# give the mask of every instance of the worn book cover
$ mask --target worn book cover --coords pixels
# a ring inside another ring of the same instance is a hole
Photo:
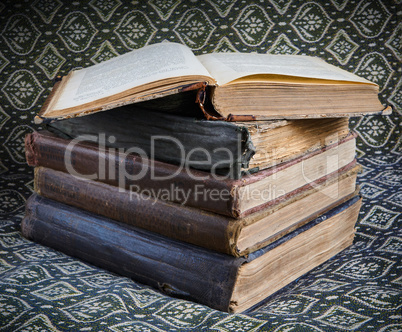
[[[357,196],[326,213],[295,231],[246,257],[237,258],[174,240],[78,209],[57,202],[34,194],[27,201],[26,214],[22,222],[22,234],[27,238],[114,272],[126,276],[164,291],[171,295],[190,299],[223,311],[240,312],[254,305],[292,281],[330,258],[353,243],[354,227],[362,200]]]
[[[331,144],[321,149],[310,152],[289,161],[236,180],[225,177],[217,177],[212,174],[156,161],[151,159],[144,158],[139,155],[122,153],[115,149],[103,148],[96,145],[63,139],[37,133],[27,135],[25,142],[26,156],[28,164],[32,166],[41,166],[69,173],[76,176],[98,181],[141,193],[154,197],[202,209],[237,218],[243,217],[270,205],[276,198],[285,198],[295,190],[320,179],[349,165],[355,163],[355,134],[349,135],[337,143]]]
[[[211,172],[218,175],[223,175],[236,179],[246,174],[262,170],[290,160],[310,152],[340,141],[349,134],[348,118],[289,120],[236,122],[216,121],[209,121],[193,117],[176,115],[148,110],[145,112],[129,106],[117,109],[112,112],[101,112],[83,117],[79,117],[55,122],[48,125],[48,129],[60,136],[75,140],[92,137],[106,146],[145,155],[150,158],[190,168]]]
[[[120,189],[114,186],[73,176],[67,173],[41,167],[35,169],[34,187],[36,192],[45,197],[122,222],[160,234],[175,239],[234,256],[244,256],[261,248],[294,230],[356,194],[356,176],[361,166],[352,166],[336,174],[332,174],[318,182],[305,186],[284,198],[275,200],[270,206],[241,219],[237,219],[165,201],[142,194]]]

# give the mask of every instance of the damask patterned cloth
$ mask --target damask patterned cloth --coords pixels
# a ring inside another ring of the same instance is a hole
[[[259,1],[199,0],[186,1],[174,0],[131,1],[115,0],[24,0],[1,0],[0,5],[0,216],[0,329],[6,331],[148,331],[204,330],[223,331],[402,331],[401,217],[402,199],[400,162],[402,157],[401,132],[402,93],[401,88],[402,32],[402,9],[400,0],[263,0]],[[286,54],[304,54],[320,57],[333,64],[379,84],[381,101],[394,107],[392,116],[353,118],[349,124],[358,134],[358,158],[364,169],[359,179],[364,200],[357,226],[357,233],[354,245],[269,298],[260,306],[242,314],[229,315],[195,303],[171,298],[142,285],[29,241],[21,237],[19,229],[25,201],[32,192],[32,169],[25,165],[23,135],[41,128],[33,126],[33,118],[49,93],[56,75],[65,75],[72,69],[86,67],[143,46],[165,40],[187,44],[197,54],[214,51]]]

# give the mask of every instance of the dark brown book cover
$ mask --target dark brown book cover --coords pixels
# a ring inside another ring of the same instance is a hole
[[[355,194],[356,175],[360,167],[352,165],[339,174],[333,174],[314,186],[308,186],[294,194],[287,199],[278,199],[272,206],[240,219],[236,219],[190,207],[156,199],[152,197],[141,195],[103,183],[76,177],[64,172],[42,167],[35,168],[35,175],[34,184],[36,192],[42,196],[91,212],[172,238],[213,250],[235,256],[242,256],[250,253],[285,235],[291,231],[299,227]],[[258,234],[254,236],[255,240],[251,242],[247,237],[247,245],[241,242],[243,235],[242,231],[257,223]],[[334,197],[332,191],[325,191],[334,187],[336,191]]]

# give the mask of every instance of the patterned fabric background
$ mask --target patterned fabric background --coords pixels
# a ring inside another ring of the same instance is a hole
[[[401,76],[402,45],[401,0],[329,0],[325,1],[277,0],[246,1],[210,0],[181,1],[177,0],[130,1],[114,0],[71,1],[63,0],[1,0],[0,8],[0,241],[0,329],[7,331],[175,331],[181,329],[231,331],[402,331],[401,290],[402,285],[400,212],[402,207],[401,172],[400,164],[402,149],[400,134],[402,105]],[[166,40],[187,44],[197,54],[214,51],[304,54],[321,57],[331,63],[380,84],[381,102],[395,107],[392,116],[351,119],[351,125],[358,133],[358,157],[365,170],[359,179],[365,199],[360,215],[355,245],[271,297],[259,307],[244,314],[230,315],[193,303],[170,298],[126,278],[120,277],[26,240],[20,236],[19,226],[24,210],[24,202],[32,192],[32,169],[25,165],[23,142],[25,134],[38,129],[33,123],[33,117],[39,110],[50,90],[57,74],[66,75],[71,69],[89,66],[136,48]]]

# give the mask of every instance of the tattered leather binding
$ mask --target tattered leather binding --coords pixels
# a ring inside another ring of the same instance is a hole
[[[349,132],[348,118],[260,121],[242,122],[208,121],[194,117],[177,115],[152,111],[141,112],[128,105],[112,112],[101,112],[83,117],[79,117],[55,122],[48,125],[47,129],[59,136],[77,140],[85,135],[91,135],[98,138],[105,137],[104,144],[109,148],[124,149],[128,151],[136,149],[145,153],[149,158],[173,164],[209,172],[219,175],[237,179],[247,174],[275,166],[339,141],[347,136]]]
[[[90,263],[156,288],[170,295],[195,301],[219,310],[229,312],[241,312],[255,305],[297,278],[329,259],[352,244],[354,236],[354,228],[361,204],[361,198],[356,196],[276,241],[246,257],[234,257],[175,240],[69,206],[34,194],[27,200],[25,217],[22,222],[22,235],[29,239]]]
[[[211,120],[248,121],[275,119],[287,119],[358,116],[369,114],[390,114],[391,108],[384,108],[378,98],[379,88],[377,84],[329,64],[318,58],[298,55],[283,55],[240,53],[214,53],[195,56],[189,47],[175,43],[160,43],[143,47],[92,66],[71,72],[56,83],[41,110],[35,118],[36,123],[49,122],[113,109],[126,105],[158,99],[163,109],[166,105],[164,97],[175,94],[179,95],[188,91],[198,90],[192,103],[197,102],[206,118]]]

